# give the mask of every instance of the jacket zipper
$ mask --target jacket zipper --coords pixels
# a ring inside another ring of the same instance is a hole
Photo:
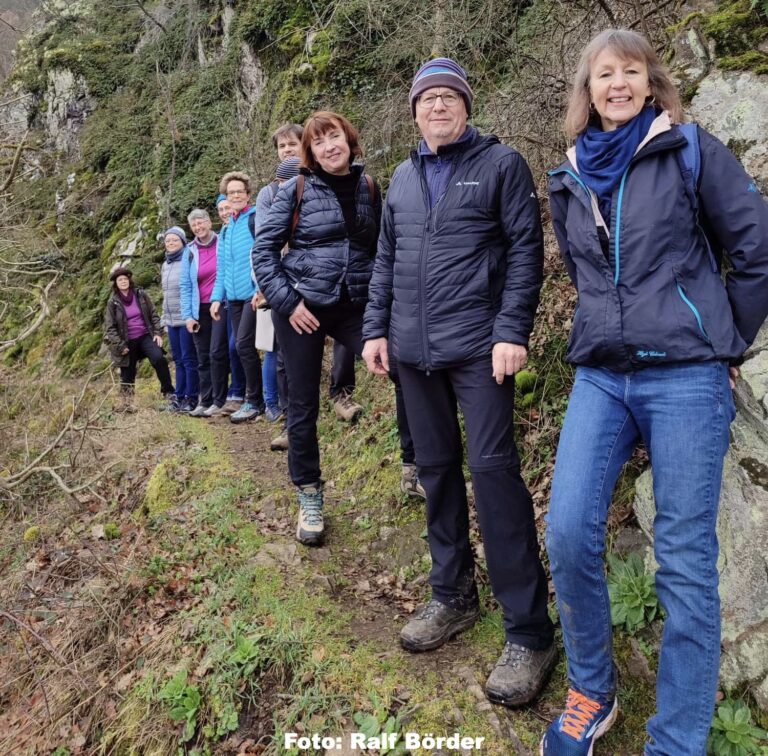
[[[616,218],[614,234],[615,243],[615,250],[614,259],[615,263],[614,278],[614,284],[618,285],[620,274],[620,247],[621,225],[621,215],[623,196],[625,183],[629,170],[629,165],[623,174],[620,182],[617,201]]]
[[[420,250],[419,263],[420,272],[419,281],[420,290],[418,299],[422,329],[422,347],[424,354],[426,375],[430,374],[431,366],[427,327],[426,296],[426,284],[427,256],[425,251],[430,230],[430,223],[433,211],[430,200],[428,189],[420,161],[417,167],[426,205],[429,208],[424,226],[424,231]]]
[[[691,300],[686,295],[684,287],[680,283],[676,283],[678,294],[694,315],[699,329],[707,343],[711,344],[711,341],[703,325],[703,322],[700,314],[698,310]]]

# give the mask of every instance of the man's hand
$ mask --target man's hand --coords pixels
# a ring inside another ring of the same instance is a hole
[[[127,346],[123,348],[121,353],[122,355],[126,355],[129,354],[130,350]]]
[[[387,375],[389,371],[388,348],[388,342],[386,338],[381,337],[366,341],[362,353],[363,358],[369,371],[375,374],[382,375]]]
[[[191,335],[199,330],[199,322],[192,318],[190,318],[185,321],[186,329]]]
[[[254,294],[251,301],[251,307],[254,312],[259,308],[265,306],[267,302],[266,298],[263,293],[260,291]]]
[[[210,307],[210,314],[213,320],[217,321],[221,319],[220,310],[221,306],[221,302],[217,301],[212,301]]]
[[[500,342],[493,345],[492,358],[493,377],[500,386],[503,383],[505,376],[514,374],[522,369],[527,360],[527,349],[520,345]]]
[[[162,347],[163,343],[163,339],[161,335],[156,335],[152,338],[158,347]]]
[[[729,382],[731,390],[735,390],[736,385],[736,381],[740,376],[740,371],[739,367],[729,367]]]
[[[301,334],[304,333],[311,334],[319,328],[319,322],[315,316],[310,312],[302,299],[290,316],[289,322],[297,333]]]

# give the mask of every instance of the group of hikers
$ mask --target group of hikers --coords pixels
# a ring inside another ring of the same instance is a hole
[[[432,597],[402,628],[400,642],[409,651],[429,651],[475,624],[480,613],[469,527],[459,408],[463,416],[474,497],[492,589],[502,611],[506,645],[485,686],[489,700],[512,707],[528,703],[538,694],[557,660],[545,572],[540,559],[532,500],[521,475],[513,428],[514,374],[524,366],[543,276],[543,238],[537,194],[529,168],[520,153],[469,125],[474,96],[464,68],[449,58],[435,58],[417,70],[409,92],[410,110],[423,139],[394,173],[386,198],[364,170],[356,128],[342,115],[323,110],[274,134],[280,162],[275,180],[252,201],[251,179],[243,172],[225,174],[217,207],[224,226],[217,237],[204,210],[190,213],[191,242],[177,226],[165,232],[163,320],[123,266],[113,270],[114,292],[107,309],[107,338],[125,386],[132,387],[137,360],[145,355],[156,369],[162,389],[183,412],[210,417],[227,412],[227,375],[231,339],[245,376],[231,399],[244,399],[231,420],[285,415],[289,473],[298,495],[297,539],[310,546],[324,542],[324,496],[317,437],[322,360],[326,335],[335,339],[333,391],[351,405],[355,355],[394,385],[406,491],[425,497]],[[637,32],[612,29],[595,36],[581,53],[564,124],[575,144],[550,176],[549,199],[557,243],[579,298],[567,354],[577,371],[556,455],[545,539],[568,663],[569,690],[564,711],[546,730],[539,749],[544,756],[587,756],[617,717],[617,676],[611,650],[611,615],[603,560],[608,506],[619,471],[641,441],[650,453],[656,509],[654,524],[657,592],[666,615],[657,678],[656,712],[648,723],[647,756],[703,756],[715,704],[720,647],[716,522],[724,459],[735,409],[732,391],[743,357],[768,314],[768,209],[755,184],[724,145],[703,129],[685,123],[679,95],[650,43]],[[254,341],[256,311],[269,306],[275,345],[261,361]],[[176,363],[176,390],[161,350],[164,325]]]

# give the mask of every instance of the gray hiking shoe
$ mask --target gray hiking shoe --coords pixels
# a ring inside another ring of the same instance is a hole
[[[438,648],[455,635],[472,627],[480,616],[479,606],[475,604],[465,610],[454,609],[442,603],[435,599],[431,599],[427,604],[419,609],[414,616],[401,630],[400,639],[402,646],[409,651],[426,651]]]
[[[403,492],[412,497],[418,497],[426,500],[426,492],[419,480],[416,465],[412,464],[403,463],[402,468],[402,473],[400,487]]]
[[[557,653],[554,643],[544,650],[536,651],[514,643],[506,642],[500,658],[488,679],[485,687],[488,698],[494,703],[512,707],[527,704],[537,696],[555,665],[557,660]]]
[[[204,417],[205,413],[208,408],[199,402],[197,405],[189,414],[190,417]]]
[[[203,413],[202,416],[206,418],[222,417],[226,415],[222,407],[213,404],[206,408]]]
[[[310,485],[300,486],[298,490],[299,512],[296,537],[299,542],[306,545],[318,546],[322,544],[324,535],[323,508],[323,492],[322,483]]]

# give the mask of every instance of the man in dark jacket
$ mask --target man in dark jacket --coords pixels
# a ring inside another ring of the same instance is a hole
[[[430,60],[417,72],[410,93],[412,111],[423,138],[414,154],[396,169],[386,201],[363,332],[366,364],[373,372],[383,374],[389,369],[388,347],[398,362],[420,478],[426,491],[432,598],[401,631],[402,646],[411,651],[432,650],[475,623],[479,614],[456,403],[463,411],[475,499],[492,587],[503,612],[507,643],[485,687],[490,700],[507,705],[523,705],[536,696],[556,661],[552,626],[547,613],[547,584],[539,556],[531,497],[520,475],[520,463],[513,436],[514,374],[523,367],[542,280],[543,248],[538,203],[530,171],[522,157],[492,136],[482,136],[468,124],[473,95],[463,69],[449,58]]]

